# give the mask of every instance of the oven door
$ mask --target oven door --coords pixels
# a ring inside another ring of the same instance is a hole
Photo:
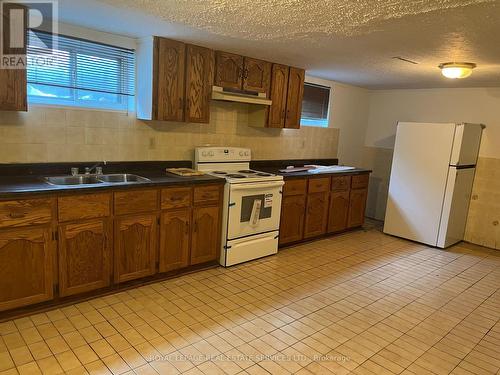
[[[228,228],[228,240],[250,235],[278,230],[280,224],[281,198],[283,181],[266,181],[268,182],[234,184],[230,185],[229,201]]]

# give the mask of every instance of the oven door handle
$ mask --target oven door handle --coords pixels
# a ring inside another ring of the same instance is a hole
[[[241,190],[260,189],[265,189],[276,188],[280,187],[284,185],[284,181],[274,181],[276,182],[268,183],[251,183],[235,184],[231,185],[231,190]]]

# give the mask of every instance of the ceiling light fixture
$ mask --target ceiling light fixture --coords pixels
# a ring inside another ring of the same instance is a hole
[[[472,73],[472,71],[477,65],[473,63],[455,63],[451,62],[449,63],[443,63],[439,65],[442,75],[450,79],[460,79],[469,77]]]

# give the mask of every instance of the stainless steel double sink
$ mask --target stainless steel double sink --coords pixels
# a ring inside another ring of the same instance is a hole
[[[92,185],[104,183],[116,184],[123,183],[132,183],[151,182],[148,178],[133,174],[114,174],[92,175],[85,175],[80,175],[44,177],[45,182],[51,185],[63,186],[78,185]]]

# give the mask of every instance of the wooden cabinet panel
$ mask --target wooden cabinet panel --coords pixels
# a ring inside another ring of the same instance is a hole
[[[336,176],[332,177],[331,186],[331,190],[334,191],[343,191],[348,190],[350,189],[351,181],[351,176],[341,176],[335,177]]]
[[[156,246],[157,242],[156,238],[157,234],[157,216],[153,214],[149,215],[144,214],[132,217],[123,217],[115,219],[115,234],[114,241],[115,245],[114,262],[114,276],[115,282],[123,282],[151,275],[155,273],[156,265],[156,257],[157,251]]]
[[[368,190],[366,189],[353,189],[350,194],[350,198],[348,220],[348,228],[357,227],[363,225],[365,217],[366,202],[367,198]]]
[[[320,178],[310,178],[308,181],[308,193],[312,193],[327,192],[330,190],[330,178],[328,177],[322,177]]]
[[[160,240],[159,263],[159,272],[165,272],[185,267],[189,265],[190,236],[191,228],[191,209],[187,208],[179,211],[171,211],[162,213],[160,224]]]
[[[350,195],[349,190],[345,191],[332,191],[330,197],[329,213],[328,226],[328,233],[336,232],[344,230],[347,228],[348,215],[349,211],[349,201]]]
[[[221,197],[222,189],[222,185],[210,185],[206,186],[194,187],[194,205],[216,204],[220,201]]]
[[[48,198],[46,199],[31,199],[8,201],[0,202],[0,227],[16,227],[49,223],[52,218],[52,214],[54,203],[53,199]]]
[[[280,229],[280,236],[279,241],[280,245],[303,240],[304,221],[306,200],[306,195],[297,195],[293,196],[283,196]]]
[[[255,92],[269,93],[271,72],[272,64],[268,62],[261,60],[245,57],[244,62],[243,91],[244,90]]]
[[[220,208],[217,206],[212,206],[208,207],[198,207],[193,209],[193,222],[191,246],[190,263],[192,265],[212,261],[217,259],[218,255],[221,237],[220,218]]]
[[[300,123],[301,115],[304,84],[305,73],[304,69],[290,67],[289,77],[288,81],[287,98],[286,111],[285,128],[293,128],[297,129],[300,128]]]
[[[111,193],[104,193],[98,194],[94,193],[90,194],[58,197],[58,217],[60,222],[63,222],[75,220],[97,218],[110,216],[111,210]]]
[[[156,120],[165,121],[183,121],[184,117],[184,99],[185,67],[185,53],[186,47],[184,43],[160,37],[155,37],[154,51],[155,55],[154,59],[155,67],[153,89],[156,95],[153,95],[153,111]]]
[[[356,175],[352,176],[352,186],[351,184],[352,189],[361,189],[366,188],[368,187],[369,179],[369,174],[363,174],[361,175]]]
[[[289,180],[285,181],[285,184],[283,190],[283,195],[285,196],[300,195],[306,194],[307,190],[307,185],[308,179],[304,178],[305,179],[299,179]]]
[[[242,88],[243,70],[243,56],[238,55],[220,51],[216,51],[215,85],[226,88],[240,89]]]
[[[273,128],[283,128],[285,125],[285,114],[287,102],[287,94],[289,75],[289,68],[290,67],[278,64],[273,64],[271,78],[270,99],[272,100],[272,104],[269,109],[268,116],[268,127]]]
[[[61,225],[59,228],[59,292],[62,297],[85,292],[105,287],[110,285],[111,265],[111,228],[109,219],[100,219],[84,222]]]
[[[0,110],[13,111],[27,111],[27,69],[4,69],[0,67]],[[4,53],[19,55],[26,55],[26,48],[7,48],[10,36],[9,32],[10,28],[10,20],[7,16],[11,9],[19,9],[24,11],[24,25],[28,25],[28,13],[26,7],[21,4],[11,3],[6,2],[0,5],[3,7],[3,20],[2,18],[3,30],[7,32],[1,36],[4,41]],[[25,29],[24,44],[26,46],[27,34]]]
[[[0,231],[0,311],[11,309],[52,299],[53,295],[52,243],[50,228],[33,228],[6,230]]]
[[[186,89],[185,98],[186,102],[185,117],[186,122],[208,123],[210,118],[210,107],[209,107],[214,71],[214,52],[209,49],[192,45],[187,45]]]
[[[121,215],[134,213],[154,211],[158,209],[158,190],[136,190],[132,191],[114,192],[114,209],[115,215]]]
[[[192,187],[182,187],[180,188],[173,188],[163,189],[161,193],[161,209],[172,209],[183,208],[191,206],[192,196]]]
[[[319,236],[326,233],[327,222],[328,218],[328,201],[329,193],[321,192],[319,193],[312,193],[307,196],[307,201],[305,222],[304,229],[304,238],[308,238],[312,237]]]

